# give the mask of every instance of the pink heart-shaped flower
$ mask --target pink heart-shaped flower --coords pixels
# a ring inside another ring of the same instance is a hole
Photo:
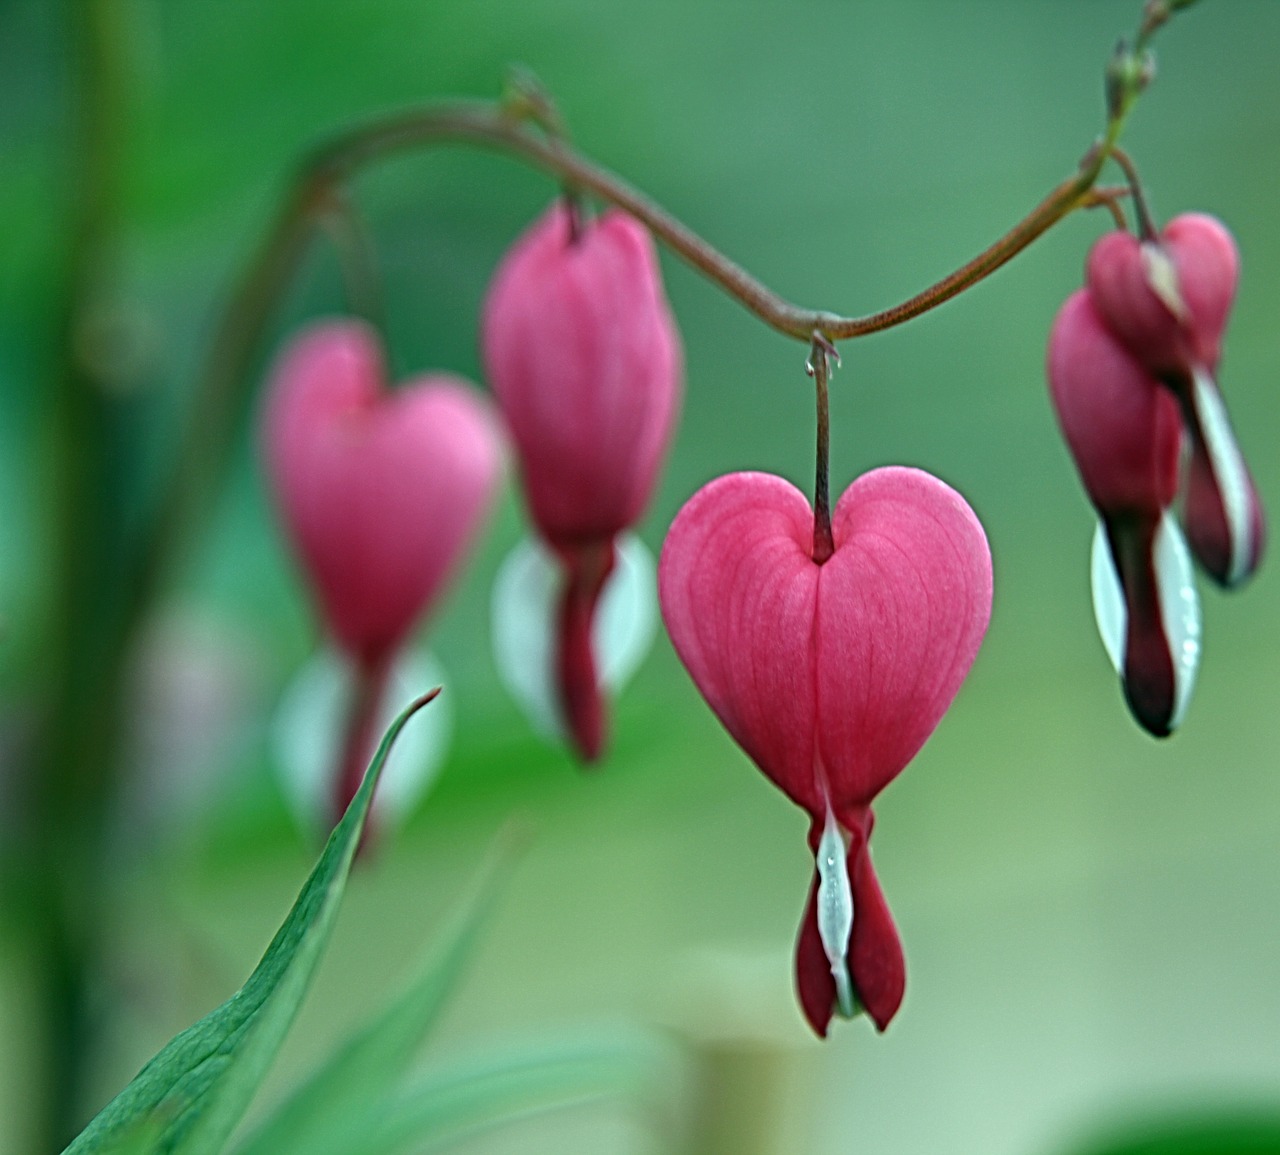
[[[992,592],[991,561],[985,535],[973,511],[954,490],[922,470],[890,466],[859,477],[840,498],[833,517],[834,555],[821,566],[812,560],[813,512],[803,494],[782,478],[760,473],[736,473],[714,480],[693,496],[677,516],[664,545],[658,574],[663,615],[676,650],[717,716],[747,753],[796,803],[820,818],[830,805],[838,817],[867,804],[914,756],[942,717],[971,666],[989,621]]]
[[[1195,368],[1213,372],[1220,361],[1222,342],[1239,277],[1239,254],[1231,234],[1221,222],[1205,214],[1187,212],[1168,222],[1157,243],[1143,241],[1119,229],[1105,235],[1090,249],[1085,278],[1092,299],[1108,328],[1151,373],[1183,382]]]
[[[514,244],[495,273],[485,299],[481,327],[481,346],[487,376],[517,449],[526,501],[543,538],[558,549],[607,540],[638,521],[652,491],[679,412],[683,359],[680,337],[663,289],[657,255],[647,229],[632,217],[614,209],[583,225],[575,238],[569,210],[559,201]]]
[[[907,764],[937,725],[970,668],[989,622],[992,594],[991,559],[984,532],[971,509],[955,491],[923,471],[892,466],[859,477],[839,499],[832,523],[835,552],[821,565],[813,560],[814,515],[805,497],[784,479],[761,473],[736,473],[710,482],[684,506],[668,533],[659,568],[659,597],[675,649],[719,719],[762,771],[812,816],[810,840],[818,868],[797,946],[797,981],[803,1011],[817,1033],[824,1036],[835,1006],[848,1016],[860,1004],[882,1030],[899,1008],[904,986],[903,952],[868,855],[872,800]]]
[[[500,435],[487,405],[464,380],[443,373],[420,377],[390,392],[385,389],[385,369],[378,339],[369,327],[357,321],[328,321],[310,327],[283,352],[272,373],[264,413],[264,453],[280,515],[299,555],[326,622],[340,645],[361,662],[372,664],[386,659],[440,592],[478,528],[494,495],[501,464]]]

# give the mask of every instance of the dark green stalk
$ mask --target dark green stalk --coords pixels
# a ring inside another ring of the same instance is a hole
[[[119,213],[119,160],[127,90],[119,7],[110,0],[74,0],[66,5],[74,73],[70,118],[70,224],[53,374],[56,509],[50,639],[45,658],[50,682],[37,755],[31,765],[29,843],[33,861],[29,894],[38,1002],[45,1040],[36,1151],[60,1150],[83,1124],[85,1077],[96,1040],[89,987],[101,960],[106,880],[103,858],[107,812],[115,794],[116,746],[128,619],[123,606],[124,471],[129,461],[120,399],[113,394],[86,338],[106,301]]]

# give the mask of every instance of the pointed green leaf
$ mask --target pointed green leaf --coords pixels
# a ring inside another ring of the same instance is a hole
[[[447,1150],[480,1134],[546,1113],[611,1100],[625,1101],[643,1108],[656,1129],[671,1131],[681,1058],[675,1047],[651,1035],[627,1032],[616,1038],[587,1041],[520,1054],[507,1054],[430,1078],[396,1100],[372,1125],[334,1135],[334,1142],[316,1148],[307,1155],[420,1155]]]
[[[418,978],[359,1033],[352,1038],[270,1117],[238,1150],[236,1155],[309,1155],[324,1148],[337,1132],[354,1124],[361,1130],[380,1118],[402,1084],[404,1074],[465,965],[492,905],[501,873],[509,865],[513,851],[513,837],[505,837],[495,849],[468,896],[457,909]]]
[[[334,830],[293,907],[252,975],[239,991],[209,1015],[171,1040],[65,1151],[65,1155],[103,1155],[123,1148],[132,1155],[214,1155],[222,1149],[268,1070],[304,996],[329,937],[353,857],[362,833],[376,783],[393,741],[412,714],[436,696],[438,688],[414,701],[399,715],[382,740],[357,795]],[[150,1127],[151,1142],[140,1150],[131,1144]]]

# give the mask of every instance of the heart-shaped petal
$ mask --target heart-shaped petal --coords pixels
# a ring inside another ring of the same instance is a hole
[[[388,393],[381,349],[373,330],[358,321],[331,321],[315,325],[289,345],[272,374],[264,417],[264,451],[280,514],[298,552],[329,628],[348,653],[370,662],[393,650],[444,586],[487,511],[499,477],[501,454],[496,424],[484,402],[464,380],[444,374],[420,377]]]
[[[1184,379],[1195,366],[1213,371],[1219,361],[1222,341],[1239,274],[1239,255],[1230,232],[1212,216],[1190,213],[1171,219],[1157,242],[1143,242],[1123,231],[1110,232],[1095,244],[1088,257],[1086,279],[1089,292],[1108,328],[1151,373]]]
[[[674,521],[659,566],[659,600],[675,648],[717,716],[758,766],[811,815],[823,817],[829,804],[839,818],[868,803],[912,758],[940,720],[972,664],[989,621],[992,587],[990,554],[982,528],[963,498],[939,480],[919,470],[890,466],[855,480],[840,500],[833,519],[835,553],[821,566],[812,560],[813,514],[805,497],[781,477],[740,472],[716,479],[693,496]]]
[[[1176,397],[1149,373],[1106,328],[1088,291],[1080,290],[1070,296],[1055,318],[1048,345],[1047,372],[1051,397],[1062,430],[1091,501],[1099,509],[1111,513],[1139,511],[1154,515],[1171,504],[1177,494],[1183,426]]]
[[[525,497],[534,521],[547,541],[559,548],[608,539],[638,521],[652,490],[679,411],[683,360],[679,334],[664,294],[656,251],[646,229],[636,219],[614,209],[575,228],[568,208],[558,202],[516,242],[497,269],[486,297],[481,324],[481,346],[487,376],[518,451]]]

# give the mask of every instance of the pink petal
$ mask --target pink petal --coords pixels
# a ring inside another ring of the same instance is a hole
[[[1177,491],[1182,428],[1177,399],[1157,382],[1106,329],[1087,290],[1079,290],[1067,299],[1054,322],[1048,346],[1047,373],[1055,411],[1085,487],[1095,507],[1112,513],[1138,511],[1152,516],[1171,503]]]
[[[992,598],[991,557],[983,529],[962,496],[933,476],[918,469],[887,467],[862,475],[840,497],[833,519],[835,554],[819,571],[818,618],[815,633],[820,759],[831,789],[831,804],[843,821],[846,809],[867,804],[912,759],[942,718],[973,663],[989,622]]]
[[[659,564],[659,597],[668,632],[685,666],[720,721],[756,764],[797,803],[814,814],[824,812],[823,786],[815,776],[816,683],[813,638],[819,570],[810,557],[813,515],[806,498],[789,482],[769,474],[744,472],[721,476],[696,493],[678,514],[667,536]]]
[[[654,247],[642,224],[615,210],[587,223],[582,236],[570,242],[568,214],[558,203],[518,240],[499,266],[486,299],[482,321],[482,350],[487,374],[518,449],[526,494],[534,521],[552,545],[607,539],[637,521],[652,490],[679,408],[682,356],[678,332],[665,298]]]
[[[1238,280],[1239,256],[1232,236],[1220,221],[1203,214],[1184,214],[1168,222],[1157,247],[1118,230],[1104,236],[1095,244],[1087,260],[1087,287],[1108,328],[1150,372],[1160,376],[1185,378],[1196,365],[1213,371],[1220,358],[1222,340]],[[1152,265],[1163,259],[1171,264],[1181,309],[1175,311],[1152,286]]]

